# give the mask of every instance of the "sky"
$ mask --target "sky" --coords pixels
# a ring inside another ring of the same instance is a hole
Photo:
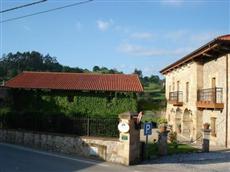
[[[144,75],[150,76],[158,74],[161,69],[172,63],[211,40],[218,36],[230,33],[230,0],[167,0],[95,0],[91,2],[56,11],[2,23],[1,22],[8,19],[38,12],[83,1],[85,0],[49,0],[43,3],[7,12],[0,13],[0,56],[12,52],[37,51],[45,55],[48,54],[55,57],[61,64],[76,67],[86,68],[91,70],[95,65],[102,67],[113,68],[128,73],[132,73],[135,68],[142,70]],[[38,1],[39,0],[0,0],[0,11],[25,4]]]

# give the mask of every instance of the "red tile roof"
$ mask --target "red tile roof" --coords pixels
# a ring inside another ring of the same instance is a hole
[[[216,38],[206,44],[195,50],[189,54],[185,56],[177,61],[167,66],[163,69],[160,72],[160,73],[165,74],[170,71],[173,70],[179,66],[192,60],[200,55],[205,50],[211,50],[213,48],[220,47],[223,45],[220,43],[227,43],[229,46],[230,42],[230,34],[226,35],[223,35]]]
[[[223,35],[218,37],[217,39],[222,40],[226,40],[230,41],[230,34],[226,35]]]
[[[23,72],[17,76],[7,82],[6,82],[5,86],[11,88],[35,89],[44,89],[67,90],[82,90],[105,91],[110,91],[131,92],[143,92],[143,88],[137,75],[131,74],[133,75],[117,74],[104,74],[82,73],[69,73],[47,72]]]

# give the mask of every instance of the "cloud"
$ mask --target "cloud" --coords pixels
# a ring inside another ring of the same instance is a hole
[[[130,32],[130,29],[128,27],[119,25],[117,25],[114,27],[115,31],[121,32],[126,34]]]
[[[151,33],[145,32],[139,32],[131,34],[128,39],[122,41],[120,45],[118,45],[117,50],[118,51],[122,53],[127,54],[131,56],[144,57],[154,57],[171,56],[169,57],[183,56],[195,50],[206,43],[212,40],[218,36],[224,34],[223,32],[211,30],[207,31],[194,32],[194,31],[187,29],[180,29],[182,30],[177,30],[164,33],[162,32]],[[144,39],[142,40],[150,39],[155,40],[150,42],[146,42],[143,44],[139,44],[141,43],[135,40],[137,39]],[[162,48],[156,48],[160,46],[158,45],[162,45]],[[157,44],[157,47],[153,47],[156,46]],[[157,35],[162,35],[160,36]]]
[[[102,31],[105,31],[109,29],[113,24],[113,20],[106,21],[100,20],[98,20],[96,21],[98,29]]]
[[[134,33],[130,35],[131,38],[136,39],[145,40],[149,40],[153,38],[153,34],[148,32],[141,32],[137,33]]]
[[[141,56],[154,56],[162,54],[163,53],[154,49],[147,48],[137,45],[130,44],[128,43],[123,43],[125,44],[121,44],[118,48],[119,51],[130,55]]]
[[[204,43],[205,43],[212,40],[213,39],[218,36],[221,35],[220,33],[216,32],[203,32],[201,33],[195,34],[191,34],[190,39],[191,42]]]
[[[135,45],[127,43],[123,43],[118,47],[118,51],[124,53],[128,54],[129,55],[139,56],[146,57],[151,57],[168,56],[180,56],[184,55],[192,50],[193,49],[189,47],[189,48],[186,47],[182,48],[178,48],[171,50],[165,49],[151,48],[147,48],[139,45]]]
[[[97,27],[100,31],[107,31],[108,29],[112,29],[112,30],[120,33],[129,34],[130,32],[130,28],[126,26],[119,25],[114,22],[115,21],[111,19],[109,20],[98,20],[96,21]]]
[[[173,31],[166,33],[165,32],[164,38],[169,40],[178,42],[180,40],[189,38],[188,37],[188,35],[192,34],[188,32],[190,31],[186,30],[175,30],[177,31]]]
[[[184,2],[184,0],[161,0],[161,3],[164,5],[179,6],[181,6]]]
[[[169,32],[164,35],[164,39],[168,41],[170,41],[179,44],[179,43],[183,45],[192,45],[190,46],[198,45],[206,43],[210,41],[219,35],[223,34],[223,33],[215,31],[207,31],[195,32],[197,33],[190,31],[192,30],[176,30],[178,31]]]

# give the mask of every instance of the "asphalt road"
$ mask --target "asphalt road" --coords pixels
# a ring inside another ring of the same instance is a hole
[[[127,167],[99,161],[96,161],[74,156],[75,157],[58,154],[50,153],[8,144],[4,144],[0,143],[0,172],[76,172],[74,171],[83,172],[160,172],[175,172],[215,172],[230,172],[230,152],[225,153],[225,154],[218,157],[218,159],[213,158],[206,160],[202,160],[202,157],[198,160],[190,159],[190,161],[186,161],[180,160],[180,163],[174,158],[164,158],[158,161],[147,161],[140,165],[133,166]],[[202,154],[192,155],[194,156],[203,156]]]
[[[45,152],[13,145],[7,144],[0,144],[0,172],[72,172],[79,171],[90,172],[88,171],[95,172],[108,172],[106,171],[114,172],[118,170],[125,171],[127,170],[126,167],[103,162],[99,161],[90,160],[79,157],[73,156],[75,157],[63,155]]]

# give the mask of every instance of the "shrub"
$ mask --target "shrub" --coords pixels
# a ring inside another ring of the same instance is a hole
[[[142,122],[151,122],[156,123],[159,127],[160,124],[167,123],[167,120],[163,117],[145,117],[145,115],[142,119]]]
[[[170,142],[173,143],[177,142],[177,133],[172,131],[170,131],[168,135],[169,139]]]
[[[136,97],[134,93],[110,93],[80,92],[58,92],[52,93],[41,91],[17,91],[19,90],[13,92],[14,102],[12,109],[16,111],[23,112],[36,112],[63,113],[68,116],[72,116],[74,114],[81,114],[87,116],[92,116],[103,117],[108,116],[113,117],[117,117],[118,114],[128,111],[132,111],[133,112],[137,111],[137,102]],[[68,101],[68,97],[71,97],[72,102]]]

